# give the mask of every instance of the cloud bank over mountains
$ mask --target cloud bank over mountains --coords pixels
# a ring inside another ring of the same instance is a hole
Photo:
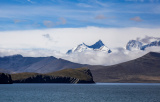
[[[58,58],[64,58],[64,59],[79,63],[85,64],[102,65],[111,65],[123,62],[137,58],[151,51],[155,51],[158,52],[160,51],[160,47],[154,47],[146,48],[145,51],[138,50],[136,51],[129,51],[125,49],[126,45],[129,40],[138,40],[147,43],[154,40],[159,40],[160,34],[159,35],[160,29],[150,28],[152,29],[146,28],[107,28],[91,27],[87,27],[85,28],[61,28],[38,30],[15,31],[6,31],[0,32],[0,56],[5,56],[17,54],[21,54],[24,56],[30,56],[34,57],[45,56],[54,56]],[[109,54],[104,52],[92,51],[86,51],[69,55],[64,54],[68,51],[68,50],[84,42],[88,45],[91,45],[98,41],[100,38],[106,46],[111,49],[112,53]]]
[[[1,31],[0,34],[0,49],[43,49],[59,51],[63,53],[65,53],[70,49],[84,42],[88,45],[92,45],[93,44],[100,39],[101,39],[106,46],[111,49],[122,47],[125,47],[128,41],[134,39],[144,40],[150,38],[145,38],[146,36],[160,38],[160,33],[159,35],[160,29],[158,28],[110,28],[92,27],[84,27],[80,28],[56,28],[52,29],[32,30],[12,31]]]
[[[69,55],[63,56],[64,59],[69,60],[73,62],[81,63],[84,64],[99,65],[103,65],[107,66],[109,65],[113,65],[124,62],[138,58],[150,52],[160,52],[160,46],[151,46],[153,47],[148,47],[144,50],[135,50],[131,51],[121,47],[113,49],[112,48],[112,52],[110,53],[105,52],[101,51],[96,51],[92,50],[86,51],[75,53],[73,53]]]
[[[134,51],[129,51],[123,48],[112,49],[113,52],[108,54],[109,53],[104,52],[94,51],[87,51],[76,53],[75,53],[68,55],[54,50],[36,49],[24,50],[26,49],[0,49],[0,55],[2,56],[6,56],[11,55],[20,54],[24,56],[41,57],[52,56],[56,56],[54,57],[65,59],[74,62],[83,64],[98,65],[106,65],[104,66],[112,65],[124,62],[138,58],[146,54],[151,51],[158,52],[160,52],[160,47],[152,47],[145,49],[145,51],[140,50]]]

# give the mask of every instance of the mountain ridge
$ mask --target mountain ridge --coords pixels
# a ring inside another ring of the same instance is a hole
[[[24,57],[21,55],[12,55],[14,56],[10,56],[0,57],[0,71],[3,72],[3,71],[5,72],[12,73],[27,72],[31,72],[44,73],[56,71],[67,68],[78,68],[86,66],[85,64],[82,64],[71,62],[67,60],[61,59],[62,58],[57,59],[57,58],[52,56],[48,57]]]
[[[136,82],[145,83],[160,83],[160,62],[160,53],[154,52],[150,52],[145,55],[139,58],[129,61],[114,65],[110,66],[92,66],[92,68],[90,68],[95,82],[121,82],[138,83]]]

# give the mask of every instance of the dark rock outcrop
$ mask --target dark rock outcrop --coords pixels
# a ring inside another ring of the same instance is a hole
[[[12,84],[12,82],[11,75],[3,73],[0,73],[0,84]]]
[[[14,83],[77,83],[78,81],[78,79],[69,77],[58,77],[43,75],[35,75],[37,76],[33,76],[25,79],[19,80],[15,80]]]

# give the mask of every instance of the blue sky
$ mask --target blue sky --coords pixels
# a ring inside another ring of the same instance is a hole
[[[145,28],[156,28],[160,27],[160,1],[158,0],[0,0],[0,31],[23,30],[45,29],[50,28],[75,28],[93,26],[97,27],[114,28],[136,27]]]

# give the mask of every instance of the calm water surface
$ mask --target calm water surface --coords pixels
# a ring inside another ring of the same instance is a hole
[[[132,84],[109,83],[101,84],[103,83],[100,83],[96,84],[15,84],[9,85],[1,84],[0,87],[0,102],[160,102],[160,84],[136,84],[132,83]]]

